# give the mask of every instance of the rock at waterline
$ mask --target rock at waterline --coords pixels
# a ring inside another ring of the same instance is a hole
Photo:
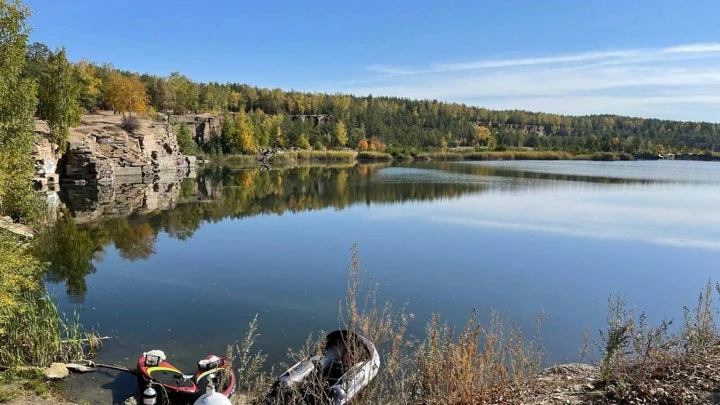
[[[46,377],[51,380],[57,380],[65,378],[69,376],[69,371],[67,367],[62,363],[52,363],[45,371]]]
[[[123,405],[138,405],[137,399],[134,397],[133,397],[126,399],[123,403]]]
[[[34,235],[31,228],[27,225],[16,223],[9,217],[0,217],[0,229],[5,229],[17,235],[28,239],[32,239]]]

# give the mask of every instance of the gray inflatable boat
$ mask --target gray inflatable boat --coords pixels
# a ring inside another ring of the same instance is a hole
[[[266,405],[282,405],[291,404],[318,405],[322,404],[343,405],[347,404],[363,390],[377,375],[380,365],[380,358],[374,344],[361,335],[345,330],[337,330],[327,335],[324,353],[304,359],[293,366],[284,373],[276,380],[266,398]]]

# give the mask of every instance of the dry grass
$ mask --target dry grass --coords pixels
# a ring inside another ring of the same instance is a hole
[[[381,367],[376,378],[353,403],[358,404],[473,404],[492,403],[499,398],[511,400],[521,385],[539,371],[543,354],[537,335],[529,340],[524,338],[521,328],[495,313],[487,326],[480,325],[475,310],[461,332],[456,335],[454,328],[443,323],[439,315],[434,315],[428,323],[425,338],[420,341],[407,336],[408,323],[414,318],[405,305],[397,307],[391,302],[379,303],[378,298],[378,284],[373,280],[368,281],[360,265],[360,257],[354,245],[351,265],[348,270],[346,298],[339,305],[339,327],[357,332],[372,341],[380,353]],[[322,352],[325,344],[322,332],[319,339],[308,338],[300,349],[287,351],[292,363]],[[317,389],[304,395],[323,399],[322,384],[309,384]],[[288,398],[298,398],[297,393],[286,393],[282,403],[295,403]],[[361,353],[352,349],[352,342],[345,342],[350,353]],[[544,317],[540,317],[537,327],[538,333]],[[262,375],[262,380],[268,382],[268,375]],[[251,397],[258,398],[254,392]]]
[[[137,117],[130,115],[127,116],[123,115],[120,126],[128,132],[133,133],[140,129],[141,125],[140,121]]]
[[[695,310],[685,309],[684,325],[678,333],[670,333],[671,321],[662,321],[658,326],[649,326],[644,314],[635,315],[632,310],[627,310],[624,302],[620,297],[610,300],[610,313],[607,330],[602,334],[605,345],[600,369],[602,402],[623,403],[684,404],[703,404],[709,402],[709,396],[720,387],[720,332],[714,319],[719,309],[713,305],[713,295],[720,292],[720,285],[709,282],[700,296]]]
[[[449,152],[434,152],[429,154],[428,155],[429,159],[436,160],[442,160],[446,161],[455,160],[465,160],[465,155],[461,153]]]
[[[297,153],[293,152],[282,152],[284,153],[279,153],[272,156],[268,159],[269,164],[273,166],[293,165],[297,164],[298,160]]]
[[[528,339],[523,335],[522,328],[493,312],[488,325],[482,325],[475,310],[461,330],[444,323],[439,315],[433,315],[426,327],[425,335],[420,341],[407,336],[408,322],[414,318],[403,306],[397,307],[391,302],[380,303],[377,299],[378,284],[365,278],[357,248],[353,247],[351,265],[348,270],[346,298],[339,305],[339,327],[355,331],[371,340],[380,352],[381,368],[375,380],[354,400],[354,404],[425,404],[429,405],[530,404],[702,404],[711,402],[710,395],[720,387],[720,332],[715,320],[718,309],[713,302],[713,294],[720,294],[720,286],[708,283],[694,310],[686,309],[683,328],[676,334],[670,332],[671,321],[662,321],[656,326],[649,325],[644,314],[628,310],[621,298],[610,298],[607,330],[603,332],[603,356],[599,367],[577,364],[558,366],[542,371],[543,351],[538,336],[545,317],[542,313],[538,320],[535,335]],[[250,348],[256,338],[256,320],[252,321],[246,338],[233,351],[244,396],[241,401],[261,401],[275,375],[260,372],[265,359],[261,354],[250,355]],[[308,338],[302,348],[287,351],[292,364],[304,358],[322,353],[325,343],[322,331],[319,339]],[[321,382],[316,381],[316,390],[306,394],[325,404]],[[282,403],[301,403],[291,395]]]
[[[233,403],[237,405],[245,405],[248,403],[260,403],[264,398],[265,394],[269,389],[274,379],[274,369],[267,371],[263,371],[268,356],[259,351],[253,353],[253,347],[260,336],[257,331],[258,325],[258,319],[257,315],[249,322],[247,331],[242,339],[227,347],[225,359],[236,372],[237,388],[238,395],[233,396]],[[226,382],[223,378],[220,385],[223,386]],[[224,378],[229,377],[224,374]]]
[[[416,386],[414,398],[424,404],[473,404],[494,403],[501,399],[510,402],[517,399],[512,396],[517,391],[516,387],[523,384],[540,370],[543,354],[537,335],[529,341],[524,340],[521,329],[516,325],[493,313],[489,325],[484,327],[478,323],[476,310],[472,315],[462,331],[456,337],[454,328],[442,324],[438,315],[434,316],[428,324],[425,341],[416,352],[420,380]],[[545,316],[541,316],[538,321],[537,329],[538,335]]]

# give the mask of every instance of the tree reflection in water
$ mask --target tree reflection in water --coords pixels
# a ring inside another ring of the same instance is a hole
[[[50,265],[46,280],[65,283],[69,294],[80,301],[86,290],[85,277],[96,271],[94,263],[101,260],[107,246],[113,244],[124,259],[131,261],[147,259],[155,253],[155,246],[160,232],[181,240],[189,238],[206,222],[218,222],[228,218],[235,219],[267,214],[280,214],[332,208],[340,210],[355,204],[401,203],[456,198],[467,194],[488,191],[488,176],[503,177],[507,182],[493,183],[492,191],[513,192],[520,188],[553,186],[543,181],[530,183],[525,180],[557,180],[597,185],[627,183],[644,185],[653,181],[538,173],[477,165],[435,162],[422,165],[400,165],[389,175],[383,170],[388,164],[341,166],[306,166],[274,170],[248,169],[235,169],[228,167],[210,167],[199,172],[197,178],[184,180],[177,186],[155,187],[151,184],[116,185],[112,192],[85,187],[81,189],[66,188],[61,195],[67,208],[55,226],[38,245],[38,255]],[[423,177],[416,177],[419,170],[423,172]]]

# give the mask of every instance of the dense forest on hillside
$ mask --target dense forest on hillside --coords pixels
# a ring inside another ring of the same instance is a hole
[[[497,111],[454,103],[399,98],[298,92],[255,87],[236,83],[198,83],[177,72],[165,77],[121,71],[108,64],[100,65],[85,60],[68,65],[64,50],[53,51],[43,44],[34,43],[29,48],[24,76],[40,83],[40,117],[51,116],[43,107],[58,102],[44,100],[44,94],[68,93],[74,102],[68,103],[71,116],[82,110],[113,109],[119,112],[155,114],[160,110],[177,114],[208,112],[226,115],[220,136],[199,145],[183,143],[185,149],[203,148],[206,152],[225,153],[252,153],[263,147],[292,147],[323,149],[346,147],[365,149],[415,150],[466,146],[496,149],[527,147],[545,150],[563,150],[580,153],[605,152],[650,153],[716,151],[720,140],[720,124],[636,118],[611,115],[570,116],[522,111]],[[55,125],[59,144],[63,143],[64,131],[78,119],[68,118]],[[55,91],[43,91],[43,87],[54,87]]]

